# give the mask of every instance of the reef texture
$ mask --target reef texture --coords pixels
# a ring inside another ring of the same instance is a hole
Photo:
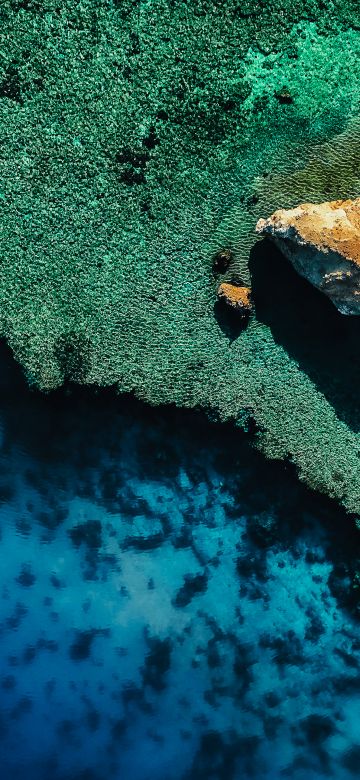
[[[260,217],[296,203],[359,197],[360,101],[360,6],[357,0],[333,0],[330,14],[322,0],[287,2],[153,0],[149,2],[130,0],[2,0],[0,7],[0,219],[1,241],[0,284],[0,335],[6,338],[30,385],[48,392],[71,382],[132,393],[151,403],[203,408],[214,418],[253,432],[253,442],[269,457],[292,460],[302,480],[344,504],[350,512],[360,513],[360,414],[358,401],[360,320],[340,317],[327,298],[310,287],[304,313],[303,281],[275,248],[258,241],[253,228]],[[217,298],[218,286],[239,277],[252,288],[255,311],[247,324]]]
[[[339,200],[318,204],[304,203],[292,209],[279,209],[267,219],[259,219],[256,228],[256,232],[270,237],[289,260],[297,271],[331,299],[339,311],[345,314],[360,315],[360,198],[353,200]]]
[[[218,293],[218,297],[238,312],[241,316],[245,316],[250,312],[252,307],[251,300],[251,288],[244,286],[236,285],[232,283],[223,283],[219,286]]]

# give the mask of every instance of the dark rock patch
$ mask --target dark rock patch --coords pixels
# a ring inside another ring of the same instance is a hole
[[[292,629],[290,629],[282,636],[276,636],[262,635],[260,639],[260,646],[273,649],[273,656],[275,663],[279,666],[284,666],[288,665],[301,666],[305,663],[305,659],[304,655],[302,642]]]
[[[28,611],[26,607],[21,602],[17,602],[14,611],[5,621],[5,625],[7,629],[14,630],[18,629],[24,617]]]
[[[300,721],[299,726],[299,731],[304,737],[307,743],[314,745],[318,745],[322,743],[336,732],[336,727],[332,720],[328,716],[316,714],[311,714]]]
[[[354,745],[343,754],[341,761],[342,765],[352,774],[356,777],[360,776],[359,775],[360,759],[360,745]]]
[[[182,608],[188,605],[194,597],[206,591],[208,582],[208,576],[205,571],[201,574],[192,575],[190,574],[185,575],[183,584],[172,601],[175,607]]]
[[[163,544],[165,538],[163,532],[156,532],[156,533],[144,535],[136,535],[127,536],[124,540],[122,544],[122,549],[127,550],[125,549],[133,548],[139,551],[147,551],[155,549],[159,547]]]
[[[31,566],[27,564],[23,564],[21,571],[16,580],[22,587],[30,587],[35,584],[36,578],[31,569]]]
[[[53,573],[50,577],[50,581],[53,587],[57,589],[60,589],[65,587],[65,585],[56,574]]]
[[[316,642],[319,640],[320,636],[324,634],[325,630],[323,623],[319,615],[314,612],[314,610],[307,610],[306,614],[309,616],[309,620],[305,630],[305,639],[312,642]]]
[[[277,519],[274,515],[269,512],[264,512],[250,517],[249,518],[247,524],[247,531],[252,542],[261,549],[265,549],[273,545],[279,537],[279,527]]]
[[[142,672],[143,681],[144,685],[148,685],[156,691],[159,692],[165,688],[165,682],[164,678],[170,667],[173,644],[170,638],[162,639],[155,637],[147,637],[146,639],[149,649],[145,659],[145,663]]]
[[[109,629],[90,629],[82,631],[78,630],[76,633],[76,637],[69,650],[69,655],[72,660],[79,661],[87,659],[90,655],[93,642],[97,636],[109,636]]]
[[[96,520],[87,520],[86,522],[78,524],[68,531],[68,533],[75,547],[78,548],[83,544],[91,550],[97,550],[101,547],[102,541],[102,529],[100,521]]]
[[[342,659],[346,666],[347,666],[354,669],[358,669],[359,667],[359,660],[356,656],[351,654],[347,652],[341,648],[335,648],[335,653]]]

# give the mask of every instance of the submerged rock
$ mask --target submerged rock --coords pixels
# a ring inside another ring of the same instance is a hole
[[[353,200],[340,200],[318,204],[304,203],[290,210],[281,209],[275,212],[267,219],[260,219],[257,224],[256,231],[271,238],[300,274],[328,296],[341,313],[351,315],[360,315],[360,198]]]
[[[214,257],[213,260],[213,272],[216,274],[221,274],[225,273],[228,269],[233,258],[232,253],[230,249],[220,250]]]
[[[252,307],[251,296],[251,290],[249,287],[236,285],[233,283],[223,283],[219,286],[218,293],[218,298],[223,301],[238,312],[240,315],[245,316],[250,313]]]

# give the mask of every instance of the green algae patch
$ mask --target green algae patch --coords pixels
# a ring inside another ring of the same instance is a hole
[[[357,2],[332,3],[331,15],[321,2],[305,2],[297,12],[292,3],[214,2],[84,0],[80,3],[52,0],[4,0],[0,12],[0,215],[1,237],[0,288],[0,333],[7,338],[30,383],[47,392],[69,381],[127,391],[151,402],[203,408],[221,420],[231,419],[245,429],[254,419],[257,427],[256,442],[268,457],[292,459],[302,479],[341,502],[351,512],[360,514],[360,422],[356,399],[360,376],[358,322],[347,322],[287,268],[273,248],[256,242],[254,230],[258,217],[298,201],[359,195],[360,128],[356,120],[360,105],[360,14]],[[217,285],[234,277],[254,286],[255,313],[245,329],[217,308]],[[231,254],[230,268],[220,277],[213,272],[214,254],[228,250]]]

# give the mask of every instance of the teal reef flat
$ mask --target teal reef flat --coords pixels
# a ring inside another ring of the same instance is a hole
[[[317,201],[360,196],[360,8],[357,0],[331,3],[331,12],[323,2],[263,2],[154,0],[146,2],[130,0],[2,0],[0,14],[0,117],[1,195],[0,334],[6,338],[32,385],[49,392],[66,382],[115,387],[153,403],[202,408],[218,420],[233,420],[240,428],[254,428],[255,443],[268,457],[292,460],[302,480],[343,504],[350,513],[360,514],[359,322],[342,318],[327,301],[294,273],[273,247],[256,241],[255,226],[259,217],[306,200]],[[244,327],[217,306],[218,283],[239,279],[249,285],[251,275],[255,310]],[[230,249],[231,265],[223,276],[212,272],[215,254]]]

